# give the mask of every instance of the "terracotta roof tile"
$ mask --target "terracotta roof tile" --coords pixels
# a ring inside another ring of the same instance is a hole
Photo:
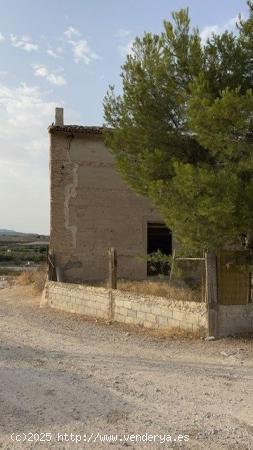
[[[53,124],[51,125],[50,125],[48,129],[49,133],[59,132],[68,133],[72,134],[77,133],[92,135],[101,135],[103,131],[103,127],[95,126],[89,126],[69,125],[57,126]]]

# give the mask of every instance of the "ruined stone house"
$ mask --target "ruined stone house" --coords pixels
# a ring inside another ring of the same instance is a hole
[[[50,250],[54,257],[63,281],[102,280],[107,277],[108,269],[107,255],[109,247],[113,247],[117,250],[118,258],[118,278],[139,279],[144,279],[149,275],[156,274],[147,264],[146,260],[139,257],[159,249],[170,255],[172,248],[172,241],[171,234],[164,224],[155,207],[145,198],[138,195],[129,188],[116,171],[113,157],[109,150],[104,145],[101,127],[94,127],[71,125],[64,125],[62,108],[56,108],[56,114],[55,123],[49,127],[50,141],[51,211]]]
[[[118,254],[118,278],[145,279],[149,275],[156,275],[146,261],[137,257],[159,249],[164,253],[170,254],[172,249],[172,235],[162,221],[155,207],[145,198],[138,195],[128,187],[117,172],[113,156],[103,143],[102,128],[71,125],[64,125],[62,108],[57,108],[55,124],[49,127],[50,141],[51,203],[51,228],[50,247],[51,259],[56,269],[58,281],[72,282],[105,280],[108,276],[108,248],[114,247]],[[192,331],[204,328],[210,336],[225,336],[238,333],[251,333],[253,329],[253,312],[251,276],[247,271],[227,271],[227,265],[235,255],[230,252],[223,254],[206,256],[206,302],[201,303],[135,295],[134,300],[130,294],[119,290],[96,288],[88,286],[70,286],[65,283],[47,282],[42,301],[53,307],[105,319],[152,328],[178,327]]]

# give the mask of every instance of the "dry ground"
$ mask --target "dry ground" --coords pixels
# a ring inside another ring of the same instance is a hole
[[[0,449],[28,449],[32,448],[55,449],[83,448],[100,449],[122,448],[137,449],[174,448],[197,449],[236,449],[243,450],[253,448],[253,346],[251,340],[231,339],[209,342],[198,340],[167,339],[163,340],[135,332],[127,331],[122,327],[91,322],[79,316],[67,314],[47,308],[39,308],[39,299],[26,287],[14,286],[0,289],[1,351],[0,374]],[[173,439],[179,434],[189,435],[189,442],[181,444],[134,443],[121,441],[101,444],[99,434],[118,434],[122,440],[123,435],[134,434],[171,435]],[[34,442],[14,443],[9,436],[24,433],[31,440],[38,438],[30,433],[40,432],[40,439],[49,441],[35,444]],[[58,442],[58,432],[82,436],[82,443]],[[85,433],[88,439],[93,432],[97,442],[83,443]]]

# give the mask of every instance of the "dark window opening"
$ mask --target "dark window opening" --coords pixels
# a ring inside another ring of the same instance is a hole
[[[147,253],[149,254],[154,253],[160,250],[160,252],[166,255],[172,255],[172,236],[171,232],[164,223],[155,223],[149,222],[147,225]],[[169,274],[170,268],[169,263],[148,261],[147,268],[147,276],[156,276],[160,274],[167,275]]]

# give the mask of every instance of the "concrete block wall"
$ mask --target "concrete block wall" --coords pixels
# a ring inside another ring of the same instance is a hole
[[[207,330],[207,309],[205,303],[185,302],[159,297],[139,295],[117,290],[112,290],[67,283],[60,283],[49,281],[46,285],[44,292],[42,304],[48,304],[49,306],[69,312],[83,314],[92,317],[116,321],[122,323],[142,326],[147,328],[162,329],[178,328],[189,331]]]
[[[46,284],[43,295],[41,306],[47,304],[52,307],[58,309],[68,312],[81,314],[93,317],[108,319],[110,314],[109,307],[110,309],[108,290],[103,288],[89,287],[77,284],[53,282],[50,281]]]
[[[207,311],[205,303],[186,302],[160,297],[133,294],[117,290],[112,293],[114,301],[114,320],[120,322],[134,324],[143,326],[147,328],[157,328],[161,329],[168,328],[179,328],[191,331],[197,331],[198,329],[207,328]]]
[[[245,305],[218,305],[218,331],[219,337],[242,334],[253,332],[253,304],[250,303]]]

